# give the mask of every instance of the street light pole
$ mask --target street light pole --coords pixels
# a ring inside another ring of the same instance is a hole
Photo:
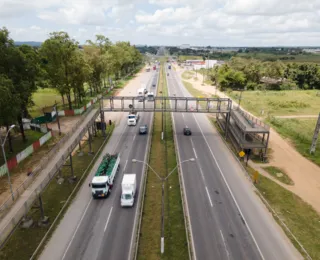
[[[15,126],[16,125],[11,125],[8,131],[7,132],[5,137],[3,141],[2,142],[1,134],[0,137],[0,142],[2,149],[3,156],[4,158],[5,164],[7,168],[8,181],[10,188],[12,199],[14,202],[14,195],[12,186],[11,181],[10,175],[9,168],[7,165],[7,161],[4,148],[5,142],[7,137],[9,133]]]
[[[161,217],[162,221],[161,230],[161,238],[160,242],[161,248],[161,254],[165,253],[164,252],[164,185],[167,180],[173,172],[177,169],[178,165],[180,165],[183,163],[190,161],[192,162],[196,160],[194,158],[190,158],[190,159],[185,160],[176,165],[170,173],[165,177],[160,177],[160,175],[147,163],[146,162],[134,159],[132,159],[132,162],[135,163],[137,162],[142,163],[148,166],[157,177],[162,183],[162,205],[161,209],[162,209]]]

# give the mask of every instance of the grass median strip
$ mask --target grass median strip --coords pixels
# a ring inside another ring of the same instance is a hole
[[[34,221],[34,225],[28,229],[24,229],[19,226],[14,232],[7,242],[0,251],[0,259],[17,259],[21,260],[30,258],[46,233],[51,226],[43,227],[38,227],[37,222],[41,217],[40,210],[36,206],[37,201],[28,214]],[[42,194],[42,198],[45,216],[48,216],[51,223],[56,217],[66,202],[66,201],[72,192],[77,183],[70,184],[67,178],[71,176],[70,167],[63,167],[60,174],[65,178],[62,184],[59,185],[55,177]],[[73,163],[74,174],[77,178],[79,180],[89,164],[98,158],[88,154],[89,150],[89,146],[87,142],[81,145],[83,154],[82,156],[78,156],[78,152],[74,154],[72,159]],[[97,152],[104,142],[103,137],[99,134],[93,138],[92,147],[93,152]],[[114,125],[107,128],[107,136],[113,132]],[[89,174],[90,170],[89,168],[85,174]],[[93,162],[91,166],[93,166]]]
[[[188,250],[182,203],[180,189],[178,172],[176,170],[165,183],[165,197],[164,234],[165,240],[164,254],[161,256],[160,249],[161,225],[161,182],[152,171],[148,170],[146,186],[146,189],[140,234],[138,253],[138,259],[144,260],[167,259],[183,260],[188,259]],[[161,140],[162,122],[162,113],[155,113],[150,156],[149,161],[150,166],[163,177],[172,170],[173,170],[177,163],[175,154],[172,124],[170,113],[164,113],[164,119],[166,143],[167,147],[165,147],[165,142]],[[167,89],[163,65],[160,72],[158,95],[167,95]]]

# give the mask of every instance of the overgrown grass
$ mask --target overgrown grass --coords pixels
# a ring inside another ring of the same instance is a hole
[[[255,185],[260,192],[281,219],[287,226],[313,259],[320,259],[319,233],[320,231],[320,216],[309,204],[305,202],[298,196],[284,188],[268,178],[263,176],[260,174],[258,178],[258,183]],[[305,256],[304,252],[302,251],[300,247],[284,227],[280,224],[284,231],[290,239],[295,247]],[[247,167],[248,173],[252,176],[255,170],[251,167]],[[275,219],[279,224],[279,219],[273,214]]]
[[[252,58],[262,60],[264,61],[272,59],[277,60],[281,58],[288,58],[286,59],[282,59],[281,61],[285,63],[294,62],[312,62],[319,63],[320,61],[320,55],[318,54],[309,54],[289,55],[285,55],[266,53],[239,53],[235,56],[245,58]]]
[[[50,227],[38,227],[36,223],[41,217],[39,208],[33,207],[28,214],[35,221],[35,225],[29,229],[23,229],[19,226],[0,252],[0,259],[17,259],[21,260],[30,258],[33,253],[47,231]],[[71,176],[70,167],[62,167],[62,175],[66,178],[62,184],[57,184],[56,178],[52,180],[46,190],[42,193],[42,197],[45,215],[48,216],[51,222],[53,221],[65,203],[77,183],[70,184],[67,178]],[[82,145],[83,156],[73,155],[73,161],[74,175],[77,176],[78,181],[94,157],[88,154],[89,148],[87,143]],[[96,153],[103,143],[103,138],[100,134],[93,139],[92,148]],[[114,125],[106,130],[109,132],[113,131]],[[87,171],[88,174],[91,171]]]
[[[193,78],[195,75],[196,74],[192,71],[186,71],[182,73],[182,78],[187,80]]]
[[[278,115],[313,115],[317,114],[320,110],[320,98],[319,91],[315,90],[293,90],[289,91],[246,91],[242,93],[242,99],[241,104],[244,108],[257,116]],[[239,92],[235,91],[228,93],[228,95],[237,101],[239,97]],[[261,115],[262,110],[265,112]]]
[[[309,153],[316,124],[317,118],[309,119],[281,119],[271,118],[269,121],[279,134],[290,141],[301,154],[315,163],[320,166],[320,141],[317,142],[316,150],[314,154]]]
[[[138,252],[138,259],[146,259],[150,260],[159,259],[175,259],[180,260],[188,259],[188,249],[182,204],[180,190],[179,179],[177,171],[173,173],[165,184],[165,236],[165,250],[163,255],[160,254],[161,220],[161,183],[152,171],[148,171],[144,207],[142,217],[142,222]],[[169,113],[165,113],[165,122],[166,128],[165,136],[167,144],[167,154],[165,147],[165,142],[161,140],[161,113],[155,113],[150,157],[149,163],[162,177],[167,175],[177,164],[176,159],[174,146],[172,125],[171,118]],[[161,90],[166,97],[167,89],[162,66],[159,82],[158,95]]]
[[[9,145],[8,138],[6,140],[5,150],[7,159],[8,160],[14,157],[19,153],[38,140],[44,135],[43,133],[31,130],[26,130],[25,133],[26,139],[27,137],[27,142],[23,142],[21,134],[17,132],[11,131],[12,145],[13,149],[13,153],[10,153],[9,149]],[[0,160],[0,166],[4,165],[4,160],[2,152],[1,151]]]
[[[272,166],[265,166],[267,167],[263,167],[263,169],[278,180],[285,184],[290,185],[294,185],[294,183],[290,177],[289,177],[285,171],[276,167]]]

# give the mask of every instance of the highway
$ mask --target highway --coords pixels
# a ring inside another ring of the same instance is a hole
[[[46,260],[51,259],[59,259],[68,260],[81,259],[92,260],[96,259],[100,260],[105,259],[124,260],[129,258],[134,246],[134,224],[137,217],[137,203],[142,195],[141,186],[142,176],[145,166],[140,163],[132,164],[133,157],[138,160],[145,161],[148,141],[151,135],[138,135],[139,126],[146,124],[150,127],[153,119],[153,113],[140,113],[140,118],[136,126],[127,127],[126,117],[127,113],[121,113],[122,116],[102,154],[95,164],[93,168],[61,222],[41,255],[40,259]],[[120,171],[116,177],[112,192],[107,199],[92,200],[91,190],[88,186],[101,161],[103,155],[107,153],[120,153]],[[134,207],[130,208],[121,208],[120,203],[122,173],[137,173],[137,194]],[[157,82],[158,73],[152,70],[151,72],[143,72],[142,81],[148,82],[147,87],[148,90],[152,88],[155,94],[157,88],[151,87],[152,83]],[[137,85],[135,91],[141,86]],[[108,120],[108,114],[104,117]]]
[[[276,223],[271,215],[254,192],[254,186],[250,183],[241,167],[225,145],[205,114],[177,113],[172,113],[177,149],[180,162],[189,158],[194,157],[196,161],[187,165],[181,164],[182,181],[186,195],[187,210],[190,222],[192,250],[196,259],[202,260],[211,259],[264,259],[268,260],[301,259],[300,255],[288,240],[281,229]],[[170,96],[191,96],[184,87],[179,77],[175,71],[166,68],[168,74],[167,79]],[[183,126],[188,126],[192,131],[192,136],[183,136]]]

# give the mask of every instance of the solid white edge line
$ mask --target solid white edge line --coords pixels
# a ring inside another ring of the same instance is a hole
[[[200,172],[203,179],[205,182],[205,178],[202,170],[200,166],[199,165]]]
[[[205,187],[207,194],[211,207],[213,207],[212,201],[208,190],[207,186]]]
[[[173,113],[171,111],[171,115],[173,123],[172,125],[174,129],[174,136],[175,142],[177,145],[178,146],[176,150],[178,155],[179,163],[181,173],[181,177],[183,188],[183,193],[186,205],[185,208],[186,210],[188,223],[185,223],[187,231],[189,229],[189,232],[187,232],[187,235],[190,234],[191,240],[191,244],[193,255],[194,260],[197,260],[195,247],[194,244],[194,240],[192,230],[191,218],[190,217],[188,200],[187,199],[185,184],[183,173],[182,165],[180,162],[181,162],[181,158],[179,150],[179,145],[176,134],[177,133],[176,130],[175,121]],[[170,96],[170,89],[168,86],[168,92]],[[188,228],[187,224],[188,226],[189,224],[190,228]],[[187,240],[188,241],[189,241],[188,237]]]
[[[220,229],[220,235],[221,233],[222,240],[224,244],[225,250],[227,254],[227,258],[230,259],[230,255],[228,250],[227,247],[226,242],[223,235],[222,231]]]
[[[125,171],[128,161],[129,160],[126,160],[125,165],[123,169],[123,173]]]
[[[205,141],[215,162],[224,181],[231,196],[241,216],[245,222],[245,226],[246,226],[255,244],[260,255],[263,260],[265,259],[255,238],[250,228],[248,223],[245,218],[240,208],[230,187],[227,182],[225,177],[215,157],[207,140],[194,114],[193,115],[193,116],[198,126]]]
[[[193,148],[193,149],[196,159],[198,158],[197,155],[195,148]]]
[[[91,196],[90,200],[87,205],[84,212],[83,213],[81,218],[71,239],[63,255],[62,260],[65,258],[67,252],[70,247],[73,240],[79,228],[86,213],[92,201],[92,197]]]
[[[111,207],[111,210],[110,210],[106,224],[104,228],[104,233],[106,231],[110,218],[112,213],[113,207]]]

